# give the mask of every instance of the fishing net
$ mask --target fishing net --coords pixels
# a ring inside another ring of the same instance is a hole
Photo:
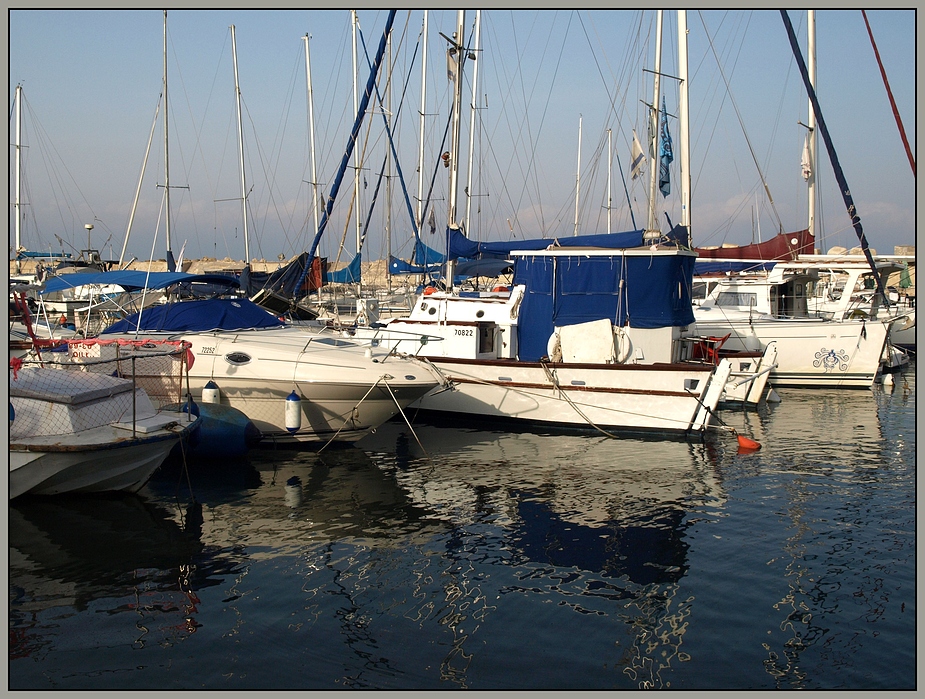
[[[101,374],[124,379],[133,379],[135,388],[142,388],[156,407],[183,402],[189,391],[188,370],[193,360],[190,343],[183,341],[159,340],[128,340],[68,339],[64,340],[34,340],[34,351],[22,359],[11,359],[11,383],[17,370],[21,368],[44,367],[91,374]]]

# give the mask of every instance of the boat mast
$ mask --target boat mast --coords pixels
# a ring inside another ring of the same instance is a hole
[[[471,213],[472,191],[473,167],[475,140],[476,116],[478,99],[477,88],[477,79],[479,62],[476,57],[479,49],[480,33],[480,18],[481,10],[476,10],[473,50],[472,56],[475,61],[472,74],[472,100],[470,112],[470,128],[469,151],[466,193],[466,214],[465,218],[467,234],[471,229],[470,217]]]
[[[649,123],[650,133],[650,153],[652,160],[650,171],[649,207],[647,227],[643,238],[647,240],[657,240],[661,235],[660,230],[656,226],[656,196],[658,185],[658,166],[659,126],[658,122],[660,91],[662,23],[662,10],[657,10],[656,38],[654,74],[654,91],[653,104],[650,109],[650,119]]]
[[[360,254],[361,239],[360,192],[360,176],[361,156],[359,150],[354,150],[354,204],[356,219],[356,248],[357,254]],[[358,53],[357,41],[358,23],[358,16],[356,10],[351,10],[352,24],[353,81],[354,89],[354,112],[357,112],[359,100],[357,71]]]
[[[418,167],[418,195],[417,212],[418,230],[420,231],[424,225],[423,214],[424,158],[425,131],[426,121],[426,80],[428,11],[424,9],[422,31],[422,72],[420,118],[420,141]]]
[[[305,46],[306,68],[309,134],[311,162],[312,210],[314,217],[314,230],[318,229],[318,186],[316,174],[315,144],[314,135],[313,100],[312,82],[310,63],[310,54],[309,45],[310,35],[306,33],[303,39]]]
[[[247,194],[245,172],[243,130],[241,108],[241,92],[239,87],[235,32],[235,25],[230,26],[231,33],[237,113],[240,176],[241,186],[244,248],[245,256],[245,265],[249,265],[250,261],[248,227],[247,204]]]
[[[687,245],[691,248],[693,238],[691,228],[691,191],[690,158],[689,103],[688,52],[688,32],[686,20],[686,10],[678,10],[679,109],[680,175],[681,216],[680,225],[685,226],[687,230]]]
[[[458,10],[457,23],[457,29],[452,38],[452,44],[448,51],[448,63],[455,59],[454,74],[454,97],[452,117],[452,135],[450,155],[448,202],[448,227],[455,227],[458,192],[458,156],[460,149],[460,120],[462,89],[462,70],[465,57],[464,44],[464,32],[465,10]],[[447,259],[446,272],[447,278],[445,282],[447,289],[452,289],[455,272],[455,261]]]
[[[21,84],[17,84],[15,93],[16,109],[16,132],[15,161],[16,173],[15,177],[16,187],[16,193],[14,209],[15,215],[15,251],[18,256],[21,248],[21,163],[21,151],[22,147],[21,143],[22,107],[22,93]]]
[[[167,97],[168,57],[167,34],[167,10],[164,10],[164,39],[163,74],[164,124],[164,148],[165,182],[164,186],[165,192],[165,209],[166,213],[165,220],[166,256],[168,271],[173,271],[173,258],[170,233],[169,174],[169,115]]]
[[[581,142],[582,116],[580,113],[579,118],[578,141],[578,149],[576,173],[576,186],[574,223],[573,236],[577,236],[579,228],[579,211],[580,189],[580,176],[581,154]]]
[[[612,131],[609,127],[607,130],[608,140],[608,168],[607,191],[607,233],[612,232],[611,220],[612,200],[612,163],[613,159],[612,140]]]

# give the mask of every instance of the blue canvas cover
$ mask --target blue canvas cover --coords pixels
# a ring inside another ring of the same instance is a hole
[[[95,272],[85,272],[49,277],[40,293],[42,294],[69,289],[84,285],[118,285],[127,290],[152,289],[162,289],[172,285],[184,283],[194,284],[212,284],[228,288],[235,288],[240,285],[236,277],[220,274],[193,274],[178,272],[149,272],[137,270],[123,270],[121,271]]]
[[[526,290],[518,324],[518,357],[524,361],[536,361],[547,353],[547,344],[554,328],[607,318],[615,325],[642,328],[653,328],[688,325],[694,322],[691,294],[692,275],[695,257],[687,254],[626,256],[622,255],[586,256],[577,254],[573,256],[517,256],[513,284],[525,284]]]
[[[337,271],[333,272],[328,271],[325,277],[325,281],[329,283],[359,283],[361,280],[361,272],[362,254],[359,252],[347,266]]]
[[[522,240],[513,240],[501,242],[478,242],[469,239],[457,229],[447,228],[447,234],[449,241],[449,259],[487,257],[508,258],[513,250],[542,250],[551,247],[599,247],[617,249],[640,247],[643,243],[643,231],[638,231],[557,238]]]
[[[256,304],[245,298],[216,298],[210,299],[184,301],[150,307],[138,313],[130,315],[107,328],[101,335],[116,333],[155,332],[191,332],[217,330],[237,330],[282,327],[286,324]]]

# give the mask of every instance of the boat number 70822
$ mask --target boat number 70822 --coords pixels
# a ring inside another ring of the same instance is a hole
[[[456,336],[474,336],[474,330],[470,328],[466,329],[454,328],[454,332]]]

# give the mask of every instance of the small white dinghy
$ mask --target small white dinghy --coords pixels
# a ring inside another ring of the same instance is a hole
[[[10,458],[9,499],[28,494],[48,495],[75,492],[125,491],[135,492],[142,487],[175,447],[193,433],[198,423],[197,418],[186,413],[157,411],[146,393],[131,380],[99,373],[40,366],[23,366],[18,362],[11,362],[9,382],[10,396],[10,418],[9,447]]]

